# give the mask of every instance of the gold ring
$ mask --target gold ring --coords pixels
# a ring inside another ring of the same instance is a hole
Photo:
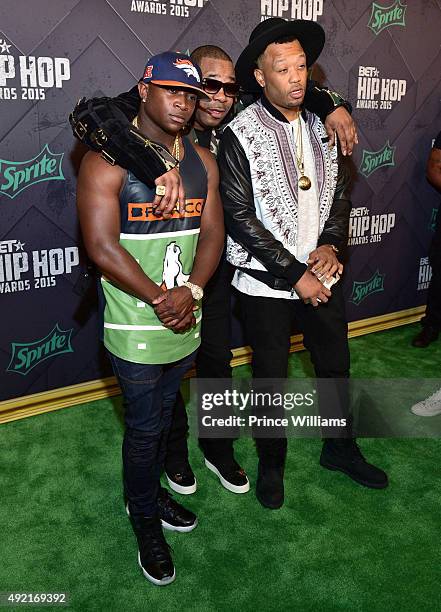
[[[166,193],[166,187],[162,185],[158,185],[157,187],[156,185],[156,189],[155,191],[156,195],[163,197]]]

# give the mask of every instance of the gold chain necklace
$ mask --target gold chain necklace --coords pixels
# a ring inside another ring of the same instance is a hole
[[[171,154],[174,158],[178,160],[178,163],[177,166],[179,170],[180,152],[180,141],[178,133],[175,138]],[[135,116],[131,123],[135,128],[139,129],[138,117],[136,116]]]
[[[304,168],[304,153],[303,149],[302,128],[300,114],[298,116],[298,124],[297,135],[295,139],[295,156],[300,176],[298,183],[299,188],[303,190],[309,190],[311,186],[311,180],[305,175]]]
[[[178,164],[177,166],[179,170],[180,154],[180,141],[178,133],[175,138],[174,144],[173,146],[172,153],[173,157],[178,160]]]

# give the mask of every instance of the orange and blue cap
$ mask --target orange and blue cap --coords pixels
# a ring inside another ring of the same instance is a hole
[[[141,79],[143,83],[150,83],[161,86],[167,87],[180,88],[193,91],[197,94],[199,98],[209,98],[202,88],[202,77],[200,68],[189,56],[178,52],[167,51],[153,56],[148,61]]]

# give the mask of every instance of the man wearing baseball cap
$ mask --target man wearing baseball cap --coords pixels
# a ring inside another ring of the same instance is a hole
[[[253,378],[287,378],[291,328],[294,320],[303,333],[305,346],[309,351],[318,378],[346,379],[349,375],[349,349],[341,283],[334,284],[342,274],[341,254],[347,242],[350,209],[348,175],[337,147],[330,148],[324,126],[317,116],[305,110],[303,104],[307,83],[308,68],[317,60],[324,46],[325,34],[320,24],[304,20],[286,21],[279,18],[271,18],[259,24],[252,32],[247,46],[236,63],[236,75],[240,84],[247,89],[261,87],[261,98],[238,115],[224,130],[218,157],[221,180],[221,194],[228,237],[227,258],[236,268],[233,283],[237,290],[245,324],[247,339],[253,350]],[[388,483],[386,473],[365,461],[349,429],[342,433],[347,437],[325,439],[320,460],[322,466],[343,472],[359,483],[372,488],[385,488]],[[255,439],[259,458],[256,494],[261,504],[272,509],[280,508],[284,501],[283,475],[287,448],[286,437],[274,437],[271,433]],[[341,413],[346,414],[344,406],[333,406]],[[332,392],[332,384],[321,386]]]
[[[146,578],[156,585],[167,585],[175,579],[175,570],[162,527],[187,533],[197,526],[196,516],[178,504],[159,484],[173,408],[182,377],[191,366],[200,343],[201,301],[205,285],[217,267],[224,243],[223,219],[218,190],[218,175],[216,163],[210,153],[181,136],[182,130],[193,114],[197,100],[207,96],[202,88],[199,68],[188,56],[168,51],[152,57],[148,62],[139,85],[141,104],[133,123],[149,147],[152,140],[165,148],[178,163],[186,195],[179,208],[165,215],[155,210],[155,201],[164,195],[161,186],[155,188],[142,183],[135,175],[119,166],[106,163],[98,153],[88,152],[82,162],[78,181],[77,202],[84,243],[89,256],[101,272],[100,292],[103,321],[103,340],[123,394],[125,430],[122,453],[124,486],[127,508],[138,543],[138,562]]]
[[[97,134],[104,132],[107,136],[102,145],[102,154],[128,169],[147,184],[154,178],[156,183],[166,187],[165,195],[156,199],[158,210],[170,210],[174,207],[178,188],[179,175],[176,170],[166,171],[152,154],[152,149],[144,147],[143,141],[137,138],[133,126],[128,129],[127,118],[131,120],[137,113],[140,103],[139,90],[135,88],[115,98],[97,98],[80,103],[74,110],[71,116],[74,134],[90,147],[96,148]],[[191,140],[210,150],[216,156],[223,130],[232,117],[239,93],[239,85],[235,77],[234,64],[226,51],[214,45],[203,45],[193,51],[190,58],[201,67],[203,88],[209,98],[199,100],[195,111],[193,127],[189,134]],[[203,299],[204,315],[201,328],[201,344],[196,361],[196,373],[199,378],[231,378],[231,312],[229,300],[232,269],[223,256],[220,265],[208,284]],[[173,413],[165,463],[165,471],[170,488],[182,494],[190,494],[196,492],[197,482],[189,461],[187,441],[188,425],[184,402],[179,392]],[[343,99],[334,93],[308,82],[306,108],[322,116],[331,139],[336,131],[350,154],[356,137],[356,131]],[[248,477],[234,457],[233,439],[224,438],[199,439],[206,464],[218,477],[223,486],[234,493],[246,493],[249,489]],[[257,83],[253,82],[251,92],[256,89]]]

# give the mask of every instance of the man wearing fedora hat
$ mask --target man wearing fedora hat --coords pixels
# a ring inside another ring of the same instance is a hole
[[[138,111],[141,102],[137,86],[115,98],[95,98],[78,104],[71,116],[74,135],[91,148],[101,150],[103,157],[129,170],[147,185],[156,171],[156,183],[165,187],[165,196],[156,198],[157,211],[169,213],[175,207],[179,184],[172,183],[180,177],[176,171],[165,172],[166,168],[158,169],[158,159],[152,159],[151,152],[136,135],[134,126],[129,123]],[[234,113],[234,106],[239,94],[239,86],[236,81],[233,62],[224,49],[211,45],[203,45],[192,52],[191,59],[201,66],[202,86],[208,97],[197,105],[189,138],[216,154],[223,129]],[[232,272],[230,264],[222,257],[221,263],[205,289],[203,301],[203,318],[201,326],[201,344],[196,361],[196,371],[199,378],[231,378],[231,352],[230,345],[231,313],[229,299]],[[173,414],[165,462],[165,472],[170,488],[182,494],[190,494],[196,491],[196,479],[189,462],[187,443],[188,422],[182,395],[178,394]],[[343,99],[328,90],[318,88],[310,81],[305,102],[307,108],[321,116],[331,137],[337,132],[349,155],[357,140],[356,131]],[[247,476],[235,459],[232,439],[222,438],[200,439],[206,465],[216,474],[224,487],[235,493],[245,493],[250,488]],[[253,93],[257,85],[254,80],[249,91]],[[99,138],[103,133],[106,139]]]
[[[342,252],[347,242],[350,209],[348,173],[337,147],[329,147],[326,131],[319,117],[303,109],[308,69],[318,58],[324,46],[325,34],[321,26],[312,21],[271,18],[259,24],[252,32],[249,43],[236,63],[236,77],[243,88],[251,90],[261,87],[262,97],[238,115],[224,130],[218,157],[221,179],[221,193],[228,236],[227,258],[236,268],[233,283],[237,290],[245,324],[247,339],[253,350],[253,375],[254,379],[287,378],[291,328],[294,319],[303,333],[305,346],[309,351],[318,378],[348,379],[350,363],[347,330],[341,284],[337,282],[343,271]],[[322,466],[345,473],[358,483],[374,488],[385,488],[388,483],[386,473],[366,462],[348,428],[344,438],[325,438],[320,461]],[[287,448],[286,437],[256,438],[259,460],[256,496],[263,506],[278,509],[284,502],[283,472]],[[346,414],[344,399],[338,410]]]

